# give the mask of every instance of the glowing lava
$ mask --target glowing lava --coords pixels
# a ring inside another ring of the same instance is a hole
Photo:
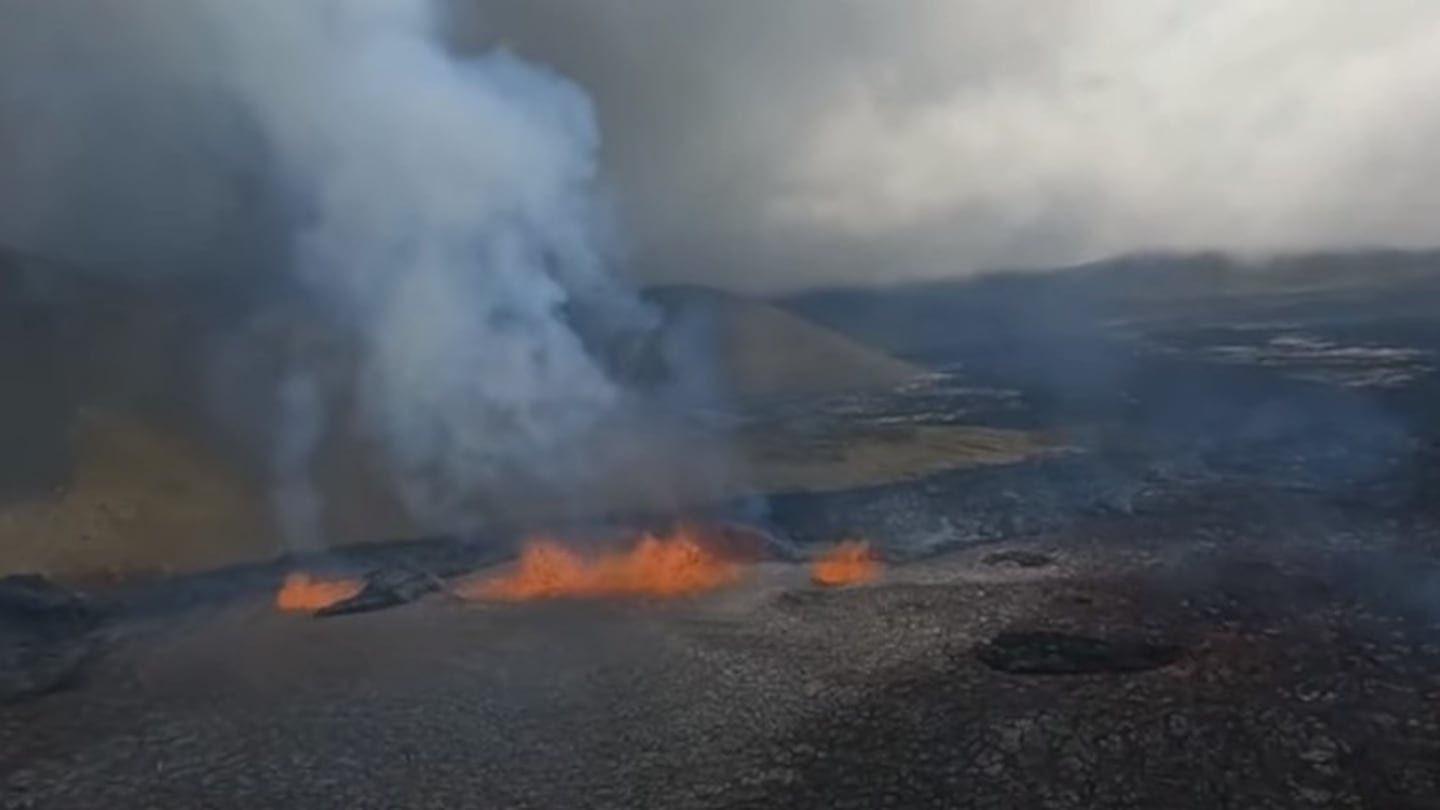
[[[741,573],[741,566],[710,549],[691,532],[682,530],[668,537],[645,535],[630,549],[586,558],[551,540],[537,540],[526,544],[514,571],[506,576],[466,583],[457,590],[464,598],[518,601],[551,598],[572,598],[630,596],[674,597],[711,590],[735,581]]]
[[[840,544],[813,562],[811,573],[812,581],[819,585],[831,587],[868,582],[878,575],[881,565],[871,551],[868,544],[862,541],[847,541]]]
[[[359,593],[363,588],[363,583],[358,580],[339,579],[335,580],[320,580],[303,573],[288,574],[274,602],[280,610],[288,612],[311,612],[319,610],[349,598]]]

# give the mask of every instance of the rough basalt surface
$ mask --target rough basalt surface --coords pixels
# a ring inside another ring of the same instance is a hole
[[[33,576],[0,577],[0,703],[13,702],[45,694],[77,682],[100,649],[101,612],[85,599],[41,577]]]
[[[395,609],[324,622],[275,613],[265,598],[235,600],[226,608],[128,618],[124,640],[78,687],[6,707],[0,714],[0,806],[36,808],[640,808],[1178,808],[1431,808],[1440,792],[1440,650],[1429,591],[1436,527],[1422,520],[1364,513],[1326,513],[1331,536],[1297,545],[1271,518],[1199,510],[1157,516],[1095,516],[1064,530],[892,566],[872,584],[829,591],[812,587],[803,567],[777,561],[756,566],[740,586],[693,599],[475,604],[429,598]],[[1063,675],[1016,674],[986,663],[976,652],[1008,638],[1102,665],[1140,650],[1145,666],[1091,666]],[[1052,559],[1040,567],[986,564],[986,555],[1023,551]],[[1163,641],[1165,656],[1129,643]],[[1298,515],[1295,503],[1277,504],[1276,515]]]

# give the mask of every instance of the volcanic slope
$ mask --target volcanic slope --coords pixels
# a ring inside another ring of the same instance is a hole
[[[0,248],[0,364],[12,386],[0,410],[0,435],[12,461],[0,478],[0,574],[35,572],[66,578],[143,576],[161,571],[194,571],[272,556],[281,548],[268,509],[263,461],[238,452],[232,430],[218,425],[206,396],[215,381],[202,377],[210,359],[195,354],[216,343],[207,331],[215,295],[186,287],[152,289]],[[696,350],[718,352],[721,391],[736,390],[744,399],[890,387],[923,371],[757,300],[697,288],[666,291],[659,296],[674,321],[698,322],[705,343]],[[313,473],[327,506],[324,545],[408,536],[416,532],[367,476],[366,456],[346,442],[328,444]],[[250,348],[257,358],[296,341],[306,319],[287,309],[267,323]],[[227,401],[231,409],[263,409],[269,366],[262,363],[240,375],[244,397]]]
[[[671,330],[686,329],[702,351],[716,359],[721,382],[726,389],[742,399],[811,395],[892,387],[924,375],[926,370],[758,299],[704,287],[688,286],[659,288],[649,293],[668,315]]]

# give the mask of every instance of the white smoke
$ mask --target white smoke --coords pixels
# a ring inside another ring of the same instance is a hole
[[[595,472],[575,446],[618,412],[623,395],[573,324],[582,320],[593,343],[648,325],[649,311],[610,273],[610,244],[596,197],[597,126],[588,96],[569,80],[500,50],[459,59],[441,42],[441,17],[431,0],[68,0],[31,4],[4,1],[0,47],[9,45],[0,106],[12,123],[0,125],[0,176],[20,183],[0,212],[5,238],[45,250],[80,244],[77,258],[103,266],[153,264],[185,273],[235,267],[255,277],[254,288],[302,291],[359,352],[351,391],[336,390],[335,375],[304,358],[287,358],[275,396],[260,398],[275,445],[270,461],[278,517],[294,538],[314,539],[322,520],[310,469],[326,430],[345,429],[328,415],[353,412],[360,431],[379,452],[411,514],[425,523],[456,524],[496,481],[535,481],[559,490]],[[274,257],[285,257],[292,279],[264,280]]]
[[[292,544],[307,545],[316,543],[323,535],[323,500],[314,483],[314,476],[310,467],[315,457],[325,430],[325,401],[319,382],[310,374],[294,374],[281,380],[277,394],[276,415],[282,428],[271,453],[272,502],[278,524]]]
[[[407,504],[418,517],[456,521],[474,495],[504,476],[562,477],[571,472],[572,444],[595,428],[619,404],[620,392],[577,335],[563,310],[577,294],[603,303],[610,321],[645,318],[640,305],[609,275],[593,193],[597,132],[588,100],[573,83],[501,51],[459,62],[439,43],[434,10],[426,0],[251,0],[208,3],[232,90],[246,104],[307,218],[297,237],[295,262],[306,286],[334,306],[364,346],[359,374],[359,409],[364,427],[384,452]],[[289,420],[291,429],[308,430],[307,420]]]

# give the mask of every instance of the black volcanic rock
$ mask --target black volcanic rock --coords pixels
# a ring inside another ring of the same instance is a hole
[[[100,611],[83,598],[39,576],[13,576],[0,579],[0,703],[37,696],[62,688],[76,679],[99,648],[98,627],[102,618]]]
[[[364,613],[391,608],[410,603],[441,588],[440,579],[431,573],[403,565],[392,565],[373,571],[366,576],[363,589],[354,596],[319,610],[315,615],[320,618]]]
[[[1045,553],[1020,549],[993,552],[982,557],[982,562],[987,565],[999,567],[1036,568],[1051,566],[1054,562],[1054,556]]]
[[[1181,651],[1178,646],[1139,639],[1117,638],[1108,639],[1044,631],[1004,632],[975,649],[976,656],[990,668],[1014,674],[1085,674],[1137,672],[1166,666],[1179,658]]]

